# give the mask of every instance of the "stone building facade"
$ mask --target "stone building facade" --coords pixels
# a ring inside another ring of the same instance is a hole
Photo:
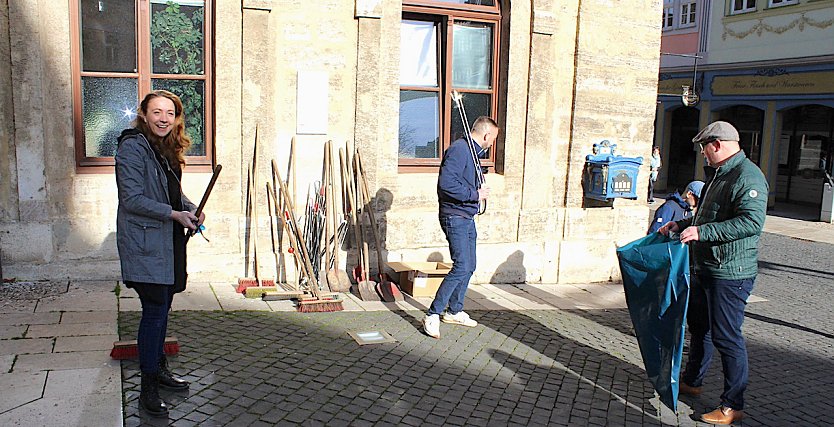
[[[668,167],[660,173],[658,185],[670,191],[683,188],[692,178],[703,178],[703,157],[692,148],[691,139],[702,127],[715,120],[723,120],[734,124],[740,133],[741,145],[747,156],[759,166],[767,178],[770,190],[768,208],[791,211],[807,220],[820,220],[826,174],[834,173],[834,42],[834,0],[749,1],[664,0],[673,16],[662,33],[661,44],[664,53],[689,54],[689,58],[662,55],[659,82],[659,91],[655,138]],[[671,94],[680,93],[682,85],[694,86],[700,102],[684,104],[682,98]],[[680,18],[686,4],[696,17],[692,26],[680,26]],[[699,56],[696,73],[692,55]]]
[[[368,0],[257,0],[201,2],[179,1],[181,7],[204,5],[207,41],[204,61],[208,64],[205,120],[210,162],[224,167],[207,209],[208,242],[199,239],[189,244],[191,280],[225,281],[250,274],[250,226],[246,213],[247,181],[257,126],[259,146],[257,173],[260,184],[271,180],[270,159],[285,169],[290,155],[290,142],[295,137],[297,202],[303,203],[308,184],[320,178],[323,143],[331,139],[338,147],[350,140],[362,154],[388,261],[449,260],[447,246],[437,221],[436,166],[404,168],[398,154],[401,102],[401,33],[404,13],[430,13],[437,7],[452,7],[466,17],[468,2]],[[617,143],[620,155],[648,158],[654,131],[659,57],[661,2],[657,0],[512,0],[496,5],[500,35],[497,39],[495,107],[491,114],[503,126],[487,181],[492,191],[487,212],[478,218],[479,240],[476,282],[570,283],[618,280],[615,245],[644,235],[648,214],[643,190],[638,200],[618,199],[611,204],[593,205],[583,199],[583,163],[593,144],[605,139]],[[81,113],[77,94],[82,81],[96,73],[78,74],[79,33],[73,9],[88,6],[105,13],[113,3],[81,0],[0,0],[0,137],[0,247],[5,277],[118,278],[119,270],[115,242],[116,191],[112,165],[80,166],[78,146]],[[261,271],[273,271],[266,194],[258,195]],[[210,177],[209,166],[187,166],[183,191],[197,201]],[[646,189],[648,164],[645,160],[636,185]],[[149,1],[137,0],[140,26]],[[346,246],[348,264],[354,250]],[[151,10],[163,2],[150,1]]]

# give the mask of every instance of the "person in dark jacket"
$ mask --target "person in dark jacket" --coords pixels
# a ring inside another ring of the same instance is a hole
[[[660,227],[670,221],[677,221],[689,217],[697,206],[704,183],[696,180],[689,183],[682,195],[676,192],[668,196],[665,201],[656,211],[647,233],[650,234],[658,231]]]
[[[470,279],[476,268],[476,246],[477,234],[474,216],[479,212],[479,203],[489,197],[489,188],[479,185],[477,174],[480,167],[479,156],[493,145],[500,130],[496,122],[489,117],[481,116],[474,122],[469,137],[456,140],[446,151],[440,167],[437,188],[439,203],[439,219],[441,227],[447,239],[453,266],[440,285],[423,322],[425,334],[440,339],[440,322],[473,327],[478,323],[463,311],[464,298]]]
[[[692,281],[687,322],[691,336],[689,356],[679,385],[681,394],[699,395],[715,348],[721,353],[724,387],[719,408],[701,416],[701,420],[713,424],[730,424],[743,418],[744,394],[748,380],[748,362],[745,341],[741,330],[746,302],[753,289],[758,267],[758,242],[764,226],[769,188],[763,173],[740,149],[738,131],[728,122],[716,121],[705,127],[692,140],[699,145],[708,165],[705,169],[707,179],[698,210],[693,217],[665,224],[659,231],[667,236],[669,232],[680,232],[681,243],[689,243],[691,257]]]
[[[171,374],[163,351],[169,312],[174,294],[185,289],[187,276],[186,267],[185,229],[195,230],[205,220],[205,214],[195,217],[196,207],[182,192],[180,181],[185,163],[184,154],[192,142],[185,131],[182,102],[175,94],[162,90],[150,92],[141,102],[134,128],[124,130],[119,138],[115,158],[118,195],[117,226],[117,242],[123,283],[138,293],[143,308],[137,338],[141,376],[140,407],[153,416],[167,417],[168,409],[158,394],[159,387],[177,390],[188,389],[189,383]]]

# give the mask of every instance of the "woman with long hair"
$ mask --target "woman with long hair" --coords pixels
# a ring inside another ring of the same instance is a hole
[[[205,216],[195,217],[196,207],[182,192],[181,182],[185,153],[192,141],[185,131],[182,102],[176,94],[163,90],[157,90],[145,95],[132,128],[122,131],[115,157],[118,194],[117,241],[123,283],[138,293],[143,308],[137,338],[141,376],[140,407],[153,416],[166,417],[169,409],[159,396],[159,387],[175,390],[186,390],[190,383],[171,375],[163,349],[167,330],[168,316],[174,294],[183,291],[186,285],[186,229],[195,230],[204,220]]]

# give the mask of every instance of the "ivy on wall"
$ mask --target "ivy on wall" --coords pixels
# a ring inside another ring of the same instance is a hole
[[[169,0],[164,9],[154,11],[151,22],[151,43],[156,61],[166,66],[165,74],[203,75],[203,30],[204,13],[202,8],[198,8],[189,14],[181,10],[179,4]],[[194,143],[189,150],[189,155],[205,155],[203,132],[203,99],[202,90],[198,90],[203,80],[177,80],[167,79],[154,82],[155,89],[166,89],[178,95],[182,99],[186,125],[186,130]]]

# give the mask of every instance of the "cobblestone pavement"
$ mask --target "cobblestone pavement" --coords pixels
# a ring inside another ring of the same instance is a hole
[[[139,388],[138,362],[122,361],[125,425],[211,426],[216,425],[570,425],[616,426],[625,425],[704,425],[690,419],[718,404],[722,386],[720,360],[714,360],[701,397],[681,399],[677,414],[661,406],[645,376],[627,310],[554,310],[470,311],[481,324],[473,329],[441,324],[442,340],[431,339],[420,332],[420,311],[345,312],[308,314],[242,311],[180,311],[172,313],[169,334],[179,337],[181,353],[171,361],[175,370],[193,383],[189,392],[162,394],[172,407],[169,420],[147,419],[137,408]],[[761,268],[754,295],[765,300],[749,304],[745,328],[751,368],[744,425],[785,426],[831,425],[834,414],[834,325],[831,296],[834,285],[834,246],[767,234],[762,239]],[[383,329],[398,340],[394,343],[358,346],[346,331]],[[140,313],[120,312],[120,336],[134,337]]]

